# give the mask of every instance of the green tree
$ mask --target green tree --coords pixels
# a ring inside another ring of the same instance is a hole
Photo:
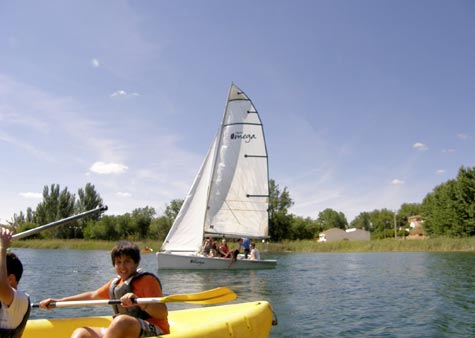
[[[370,213],[371,225],[372,237],[377,239],[380,238],[394,237],[394,212],[387,209],[383,209],[379,210],[375,210]]]
[[[317,220],[318,225],[324,230],[332,228],[339,228],[345,230],[348,226],[348,222],[345,216],[342,212],[338,212],[332,209],[328,208],[323,211],[319,213]]]
[[[33,218],[35,224],[42,225],[47,224],[73,215],[74,211],[74,204],[75,196],[68,192],[67,188],[64,188],[61,192],[59,184],[52,184],[50,188],[48,186],[44,186],[43,193],[43,201],[38,204]],[[67,227],[61,226],[46,231],[47,236],[52,237],[67,238],[72,231]]]
[[[99,207],[103,206],[103,201],[99,194],[97,193],[93,184],[87,183],[84,189],[80,188],[78,190],[78,198],[76,202],[75,207],[76,213],[80,213],[95,209]],[[101,213],[94,213],[71,223],[69,227],[74,230],[72,236],[72,237],[77,238],[82,238],[84,229],[87,224],[91,221],[97,221],[101,217]]]
[[[291,227],[290,225],[291,231],[289,239],[294,240],[313,239],[318,235],[321,230],[319,227],[317,222],[309,217],[305,218],[298,216],[293,216],[292,214],[291,219]]]
[[[469,168],[461,167],[456,178],[448,181],[434,188],[434,190],[425,197],[422,204],[423,216],[425,221],[424,228],[429,235],[443,235],[459,237],[475,235],[475,168]]]
[[[372,229],[372,224],[371,217],[370,213],[366,212],[362,212],[351,222],[350,226],[353,228],[361,229],[369,231],[373,230]]]
[[[183,199],[173,199],[166,207],[163,215],[157,218],[153,219],[150,225],[150,237],[156,239],[164,240],[166,237],[171,227],[179,213],[184,201]]]
[[[150,225],[155,214],[155,209],[148,206],[144,208],[140,208],[133,210],[132,215],[132,220],[135,226],[137,233],[139,239],[146,239],[147,237]]]
[[[28,207],[26,213],[26,222],[31,223],[33,222],[34,216],[34,212],[31,207]]]
[[[412,216],[421,215],[422,213],[422,204],[418,203],[403,203],[397,213],[397,222],[398,228],[401,227],[407,227],[408,225],[408,218]]]
[[[76,213],[80,213],[98,208],[99,207],[103,206],[103,200],[100,195],[96,192],[94,184],[87,183],[84,189],[78,189],[78,199],[76,203]],[[88,220],[97,220],[101,217],[99,213],[95,213],[87,217]]]
[[[47,224],[59,219],[58,218],[58,214],[59,196],[60,186],[55,184],[51,184],[51,191],[48,186],[44,186],[43,193],[43,201],[38,204],[36,208],[34,219],[34,223],[41,225]]]
[[[460,224],[461,221],[457,213],[456,204],[456,180],[450,180],[436,187],[435,187],[433,191],[426,196],[423,201],[423,206],[424,228],[429,235],[457,235],[453,228],[453,224]]]
[[[120,239],[120,235],[116,226],[117,220],[120,216],[103,216],[100,220],[96,221],[92,220],[89,220],[83,230],[84,238],[90,240],[92,239],[97,240],[116,240]]]
[[[136,233],[137,234],[138,233],[135,222],[134,223],[130,213],[125,213],[127,214],[117,216],[115,219],[115,227],[116,227],[119,238],[124,239],[128,239],[133,240],[137,239]]]
[[[460,218],[460,223],[456,230],[459,236],[471,236],[475,235],[475,168],[466,168],[462,166],[459,171],[457,177],[455,195],[457,203],[457,212]]]
[[[269,233],[271,240],[278,241],[289,238],[290,234],[291,217],[288,213],[288,209],[294,204],[286,187],[281,193],[278,185],[271,179],[269,182]]]
[[[70,216],[74,215],[75,195],[68,192],[67,188],[64,188],[60,193],[59,197],[58,210],[58,220],[66,218]],[[75,232],[78,230],[77,221],[75,221],[53,228],[51,231],[55,234],[54,237],[63,238],[71,238],[75,237]]]
[[[173,224],[185,200],[181,199],[175,199],[170,202],[170,204],[166,206],[166,208],[164,212],[165,217],[167,217],[170,222],[170,224]]]
[[[163,241],[166,237],[172,225],[170,218],[166,216],[160,216],[160,217],[153,219],[150,225],[149,238]]]
[[[21,211],[20,210],[19,214],[14,214],[12,221],[8,221],[7,223],[11,226],[15,228],[17,228],[19,227],[26,222],[26,218],[23,212]]]

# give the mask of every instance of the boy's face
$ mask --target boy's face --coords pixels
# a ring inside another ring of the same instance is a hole
[[[134,262],[134,260],[128,256],[124,255],[115,258],[114,267],[116,271],[116,272],[121,278],[121,279],[125,281],[135,273],[138,267],[138,263]]]

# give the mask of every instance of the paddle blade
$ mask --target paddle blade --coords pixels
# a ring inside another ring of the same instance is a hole
[[[237,295],[233,292],[230,293],[219,297],[204,300],[186,301],[185,300],[186,303],[195,304],[209,305],[222,303],[229,302],[236,299]]]
[[[199,304],[216,304],[212,301],[216,299],[221,299],[221,297],[226,297],[233,301],[237,296],[233,291],[228,288],[224,287],[220,287],[202,292],[187,294],[179,294],[167,296],[161,298],[161,302],[165,303],[172,302],[183,302]]]

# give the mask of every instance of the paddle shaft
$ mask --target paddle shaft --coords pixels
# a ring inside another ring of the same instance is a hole
[[[219,287],[217,288],[197,293],[169,295],[170,296],[160,297],[137,298],[133,301],[137,304],[163,303],[178,302],[184,302],[194,304],[214,304],[226,302],[236,299],[237,295],[231,290],[225,287]],[[115,299],[113,300],[90,300],[68,301],[53,302],[49,303],[48,307],[53,308],[62,308],[84,306],[96,306],[122,304],[120,300]],[[32,307],[37,308],[40,304],[32,304]]]
[[[94,209],[75,215],[66,218],[41,226],[16,234],[12,236],[12,239],[18,239],[33,235],[38,233],[49,228],[65,224],[78,219],[92,214],[98,212],[106,211],[108,208],[107,206],[103,206],[98,208]]]
[[[71,307],[90,306],[117,305],[121,304],[121,302],[118,298],[113,300],[97,300],[75,301],[52,302],[47,306],[50,308],[66,308]],[[160,298],[137,298],[133,303],[140,304],[159,303],[163,303]],[[39,307],[39,304],[33,304],[32,307]]]

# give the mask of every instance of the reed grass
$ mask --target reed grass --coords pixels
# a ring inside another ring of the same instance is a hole
[[[280,243],[269,243],[267,248],[268,252],[475,252],[475,237],[465,238],[456,238],[439,237],[420,240],[388,239],[364,241],[345,241],[320,243],[312,240],[292,241],[284,241]]]
[[[110,251],[116,244],[116,241],[88,240],[72,239],[68,240],[60,239],[28,239],[22,240],[14,241],[12,246],[18,248],[48,249],[57,249],[80,250],[106,250]],[[159,250],[161,243],[154,241],[154,243],[138,241],[133,241],[141,248],[147,246],[151,248],[155,251]]]
[[[475,237],[463,238],[457,238],[438,237],[421,240],[389,239],[365,241],[345,241],[326,243],[320,243],[316,241],[308,240],[304,240],[263,243],[256,242],[258,249],[262,252],[266,251],[271,253],[294,252],[475,252]],[[49,240],[41,239],[21,239],[13,242],[13,246],[19,248],[52,249],[93,250],[110,250],[117,243],[114,241],[80,240],[67,240],[53,239]],[[141,248],[147,246],[152,248],[155,252],[158,251],[162,243],[158,241],[134,241]]]

